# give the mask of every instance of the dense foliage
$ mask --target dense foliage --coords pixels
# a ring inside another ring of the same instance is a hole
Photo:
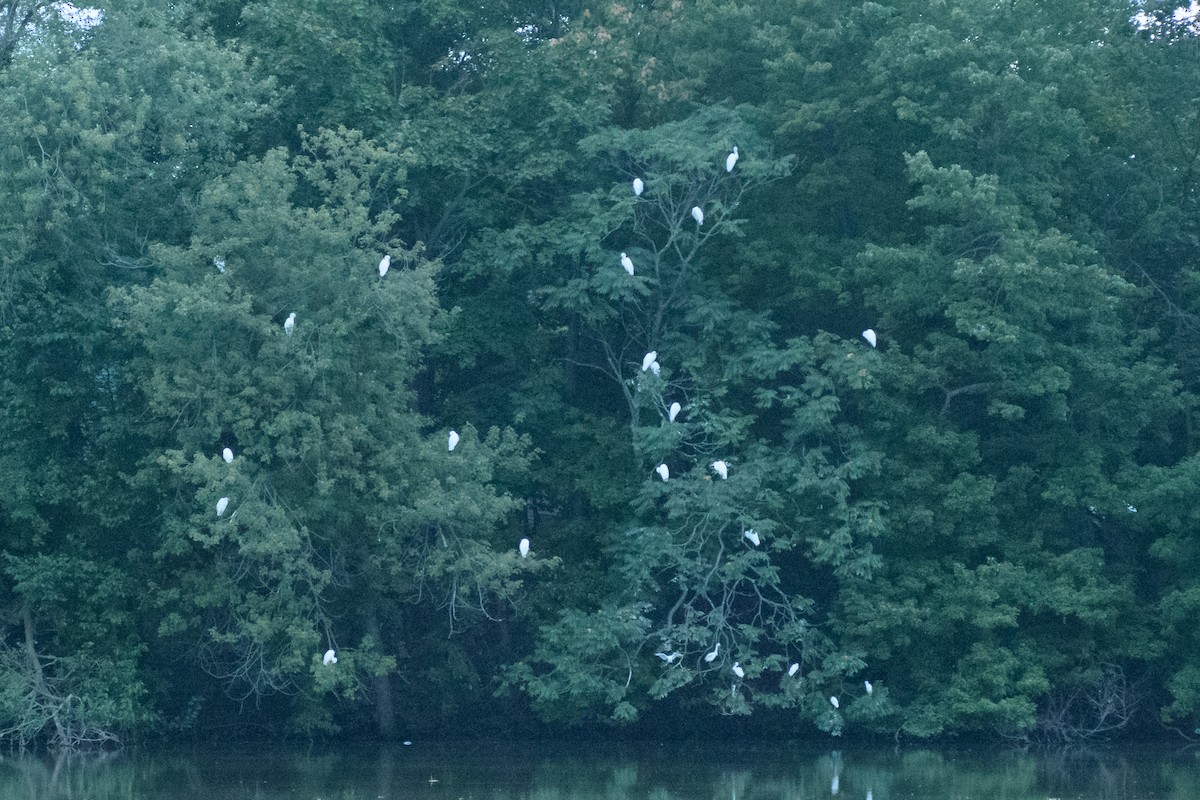
[[[70,747],[160,733],[405,735],[601,723],[651,731],[754,715],[770,730],[920,737],[969,734],[1060,740],[1200,727],[1200,510],[1200,357],[1200,39],[1171,6],[1097,0],[575,2],[114,0],[91,14],[39,0],[0,3],[0,738]]]

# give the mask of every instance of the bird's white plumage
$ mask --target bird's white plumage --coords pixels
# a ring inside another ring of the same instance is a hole
[[[829,699],[830,704],[836,709],[840,707],[839,699],[835,696],[831,696]]]
[[[519,543],[519,552],[522,558],[526,558],[530,551],[530,542],[528,538],[522,538]]]
[[[229,501],[229,497],[221,497],[216,504],[216,513],[218,517],[222,516],[227,508]]]
[[[669,408],[669,413],[668,415],[669,421],[674,422],[677,416],[681,410],[681,405],[677,402],[673,402]]]
[[[667,482],[669,479],[669,468],[665,463],[661,463],[655,468],[655,472],[659,475],[663,482]]]
[[[225,270],[226,263],[224,259],[218,256],[219,257],[214,257],[213,262],[219,272],[223,274]]]
[[[379,277],[382,278],[386,275],[390,267],[390,254],[386,254],[379,263],[378,270]]]
[[[798,672],[800,665],[794,662],[789,668],[787,673],[789,677],[794,676]]]
[[[873,329],[868,328],[862,332],[862,336],[873,348],[877,346],[877,335]]]
[[[228,446],[222,450],[222,456],[223,460],[227,463],[231,463],[234,459],[234,455],[232,450]]]
[[[711,663],[718,657],[720,648],[720,642],[718,641],[714,647],[714,649],[705,655],[704,658],[705,662]]]
[[[682,657],[682,653],[675,651],[670,653],[662,652],[656,652],[655,655],[665,662],[669,664]]]
[[[323,657],[323,664],[327,666],[332,665],[337,663],[337,659],[335,650],[331,648],[326,651]]]
[[[691,211],[691,215],[696,222],[698,226],[703,224],[704,218],[704,211],[698,206],[694,206]]]
[[[461,439],[457,431],[451,430],[448,435],[448,451],[453,451]]]
[[[869,680],[864,680],[864,687],[867,695],[869,696],[873,694],[873,686]]]
[[[655,362],[657,355],[657,351],[651,351],[646,353],[642,361],[641,367],[642,371],[646,371],[650,369],[650,365]]]
[[[653,374],[657,376],[661,373],[661,366],[657,360],[653,360],[649,366],[650,370]]]
[[[641,178],[634,178],[632,184],[633,191],[636,196],[641,196],[644,190],[644,183]]]
[[[745,530],[744,536],[756,547],[762,543],[759,535],[754,529]]]
[[[632,277],[635,273],[634,264],[629,256],[624,252],[622,252],[620,258],[620,262],[625,271]]]
[[[716,460],[711,465],[712,470],[723,479],[728,479],[728,464],[722,460]]]
[[[295,312],[291,312],[285,321],[283,326],[286,334],[291,335],[294,329],[295,325],[296,316]]]
[[[744,677],[745,673],[739,662],[735,662],[732,667],[733,672],[739,679]]]
[[[725,165],[726,172],[732,172],[739,158],[739,154],[737,146],[734,146],[726,158]]]

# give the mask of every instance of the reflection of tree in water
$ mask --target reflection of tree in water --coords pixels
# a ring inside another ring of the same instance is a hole
[[[1184,798],[1200,796],[1194,769],[1194,758],[1184,761],[1164,755],[1162,747],[1150,749],[1128,748],[1117,749],[1076,746],[1062,748],[1046,753],[1038,760],[1042,786],[1051,794],[1082,794],[1098,800],[1123,800],[1142,797]]]

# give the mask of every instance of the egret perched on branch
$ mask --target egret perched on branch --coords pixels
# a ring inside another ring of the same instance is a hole
[[[216,504],[216,513],[218,517],[222,517],[228,505],[229,501],[229,497],[221,497]]]
[[[727,173],[732,172],[739,158],[738,146],[734,146],[731,153],[728,154],[725,163],[725,168]]]
[[[869,680],[864,680],[864,687],[867,695],[869,696],[873,694],[873,686]]]
[[[666,663],[670,664],[682,657],[682,653],[678,651],[671,652],[673,653],[657,652],[654,654]]]
[[[285,333],[290,336],[292,333],[295,325],[296,313],[292,312],[285,321],[283,326]]]
[[[667,482],[669,479],[669,468],[665,463],[661,463],[654,469],[661,478],[663,482]]]
[[[702,226],[704,219],[704,214],[702,209],[698,206],[694,206],[691,211],[691,215],[695,220],[698,226]]]
[[[234,455],[232,450],[228,446],[222,450],[222,456],[223,460],[227,463],[231,463],[234,459]]]
[[[630,276],[633,276],[635,272],[633,263],[629,256],[624,252],[622,252],[620,258],[621,265]]]
[[[840,706],[839,699],[835,696],[831,696],[829,699],[830,704],[837,710]]]
[[[723,479],[727,479],[728,475],[728,465],[722,460],[716,460],[711,465],[712,470]]]
[[[733,673],[740,679],[744,677],[745,673],[739,662],[735,662],[732,668]]]
[[[668,417],[670,422],[674,422],[677,416],[681,410],[681,405],[677,402],[673,402],[669,408],[669,412]]]
[[[451,430],[448,435],[448,451],[453,451],[461,439],[457,431]]]
[[[708,653],[704,656],[704,661],[707,663],[711,663],[718,657],[719,653],[720,646],[720,642],[718,641],[715,646],[713,650]]]
[[[641,178],[634,178],[632,184],[633,191],[636,196],[641,196],[644,190],[644,183]]]
[[[655,360],[651,362],[649,367],[651,372],[656,376],[660,374],[661,370],[661,365]]]
[[[226,264],[225,260],[219,256],[213,258],[214,265],[218,269],[219,273],[224,273]]]
[[[528,538],[522,538],[519,544],[519,552],[522,558],[526,558],[530,551],[530,543]]]
[[[379,263],[378,270],[379,277],[382,278],[386,275],[390,267],[390,254],[386,254]]]
[[[862,336],[873,348],[877,346],[877,337],[875,331],[869,328],[862,332]]]
[[[761,542],[759,534],[754,529],[745,530],[744,536],[755,546],[759,546]]]
[[[641,364],[642,371],[646,371],[651,368],[651,364],[655,363],[657,355],[657,351],[651,351],[646,353],[642,361],[642,366]]]
[[[798,671],[800,666],[798,662],[793,662],[789,668],[787,673],[789,677],[794,676]]]
[[[323,665],[329,666],[337,663],[337,659],[335,650],[331,648],[326,651],[323,657]]]

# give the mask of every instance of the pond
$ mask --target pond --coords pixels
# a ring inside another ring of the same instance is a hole
[[[580,747],[535,742],[506,745],[472,742],[417,742],[410,746],[317,746],[289,749],[255,746],[153,753],[132,749],[100,756],[75,756],[58,759],[8,755],[0,760],[0,798],[118,800],[276,800],[404,800],[676,800],[897,800],[901,798],[976,800],[1110,799],[1115,800],[1200,799],[1200,762],[1195,751],[1165,746],[1034,754],[988,749],[856,748],[843,744],[840,750],[781,745],[724,747],[653,743]]]

